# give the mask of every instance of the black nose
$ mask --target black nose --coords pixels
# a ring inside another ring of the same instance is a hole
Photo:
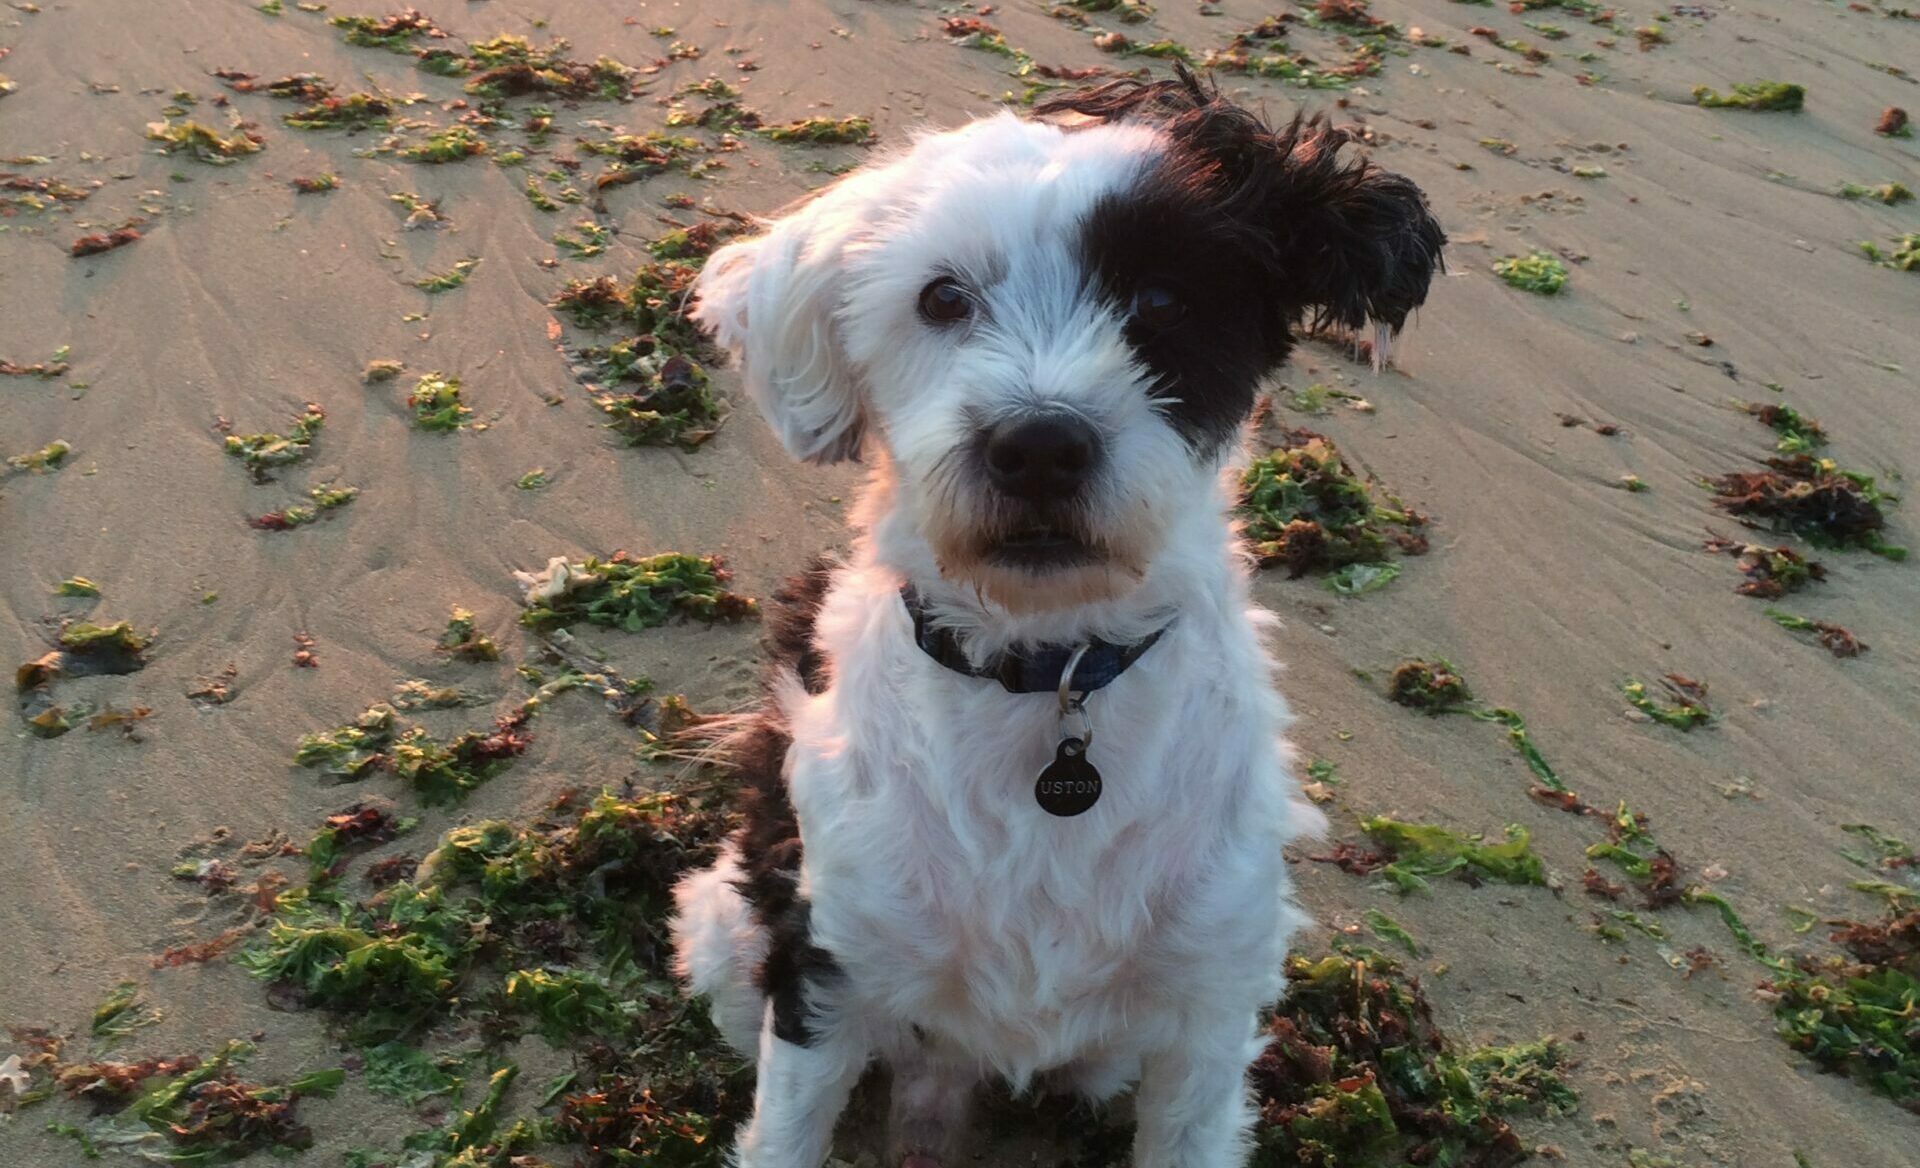
[[[1080,488],[1093,473],[1099,456],[1098,437],[1089,423],[1071,415],[1058,414],[1008,421],[995,426],[988,438],[985,454],[990,482],[1000,490],[1021,499],[1041,499],[1068,495]]]

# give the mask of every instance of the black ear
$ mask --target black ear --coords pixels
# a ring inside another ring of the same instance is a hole
[[[1363,159],[1342,160],[1339,153],[1350,137],[1319,118],[1295,122],[1277,136],[1289,148],[1278,176],[1266,183],[1269,200],[1263,212],[1276,241],[1277,276],[1298,292],[1299,302],[1316,324],[1334,323],[1357,329],[1372,320],[1397,333],[1410,313],[1424,302],[1433,276],[1444,268],[1445,235],[1415,183]]]
[[[1444,269],[1445,235],[1416,184],[1363,158],[1341,156],[1353,136],[1320,116],[1298,116],[1278,130],[1225,98],[1182,65],[1174,78],[1155,81],[1124,79],[1044,101],[1037,116],[1055,120],[1147,122],[1163,127],[1176,148],[1163,165],[1162,180],[1205,202],[1234,231],[1245,254],[1268,271],[1275,303],[1287,326],[1307,317],[1314,325],[1335,323],[1357,329],[1373,320],[1396,332],[1425,299],[1433,274]]]

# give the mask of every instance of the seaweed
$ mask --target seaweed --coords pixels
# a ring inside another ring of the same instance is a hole
[[[122,982],[117,984],[104,1001],[93,1012],[90,1028],[91,1035],[104,1047],[109,1047],[140,1029],[156,1025],[162,1020],[162,1015],[142,1002],[140,986],[133,982]]]
[[[1545,866],[1531,850],[1529,832],[1517,825],[1508,825],[1504,843],[1487,843],[1479,837],[1468,837],[1435,825],[1412,824],[1381,816],[1362,821],[1361,828],[1383,853],[1386,861],[1378,870],[1403,894],[1428,888],[1428,878],[1455,873],[1472,883],[1484,879],[1520,885],[1545,885]]]
[[[607,228],[590,219],[581,219],[572,226],[579,233],[577,237],[564,230],[556,233],[553,240],[554,244],[575,259],[587,259],[604,253],[612,234]]]
[[[247,435],[228,434],[224,437],[223,447],[230,456],[240,459],[252,473],[255,480],[262,483],[272,481],[269,470],[303,461],[312,455],[313,441],[324,425],[325,412],[318,404],[308,402],[286,434],[262,433]]]
[[[1889,106],[1884,108],[1876,122],[1874,129],[1880,136],[1908,138],[1913,133],[1907,111],[1900,107]]]
[[[436,432],[455,431],[466,426],[473,411],[463,402],[461,381],[458,377],[434,371],[422,374],[406,399],[406,404],[412,412],[414,427]]]
[[[56,471],[61,468],[72,451],[71,445],[63,440],[55,440],[38,450],[8,457],[6,463],[9,473],[24,472],[38,474]]]
[[[358,46],[384,48],[397,53],[414,53],[414,42],[421,37],[440,39],[447,35],[429,18],[414,8],[406,8],[383,19],[367,16],[337,16],[329,18],[329,24],[343,30],[343,38],[347,43]]]
[[[331,192],[339,187],[339,179],[336,174],[329,172],[313,176],[299,176],[290,180],[290,185],[300,194],[314,194]]]
[[[1714,495],[1713,503],[1727,512],[1777,531],[1787,531],[1821,547],[1864,549],[1895,560],[1904,558],[1906,549],[1884,542],[1886,519],[1879,505],[1890,497],[1878,490],[1872,476],[1840,469],[1833,460],[1802,454],[1768,458],[1765,471],[1733,472],[1705,480]]]
[[[1827,443],[1825,431],[1816,420],[1805,416],[1788,406],[1769,403],[1749,402],[1743,408],[1763,424],[1767,425],[1779,436],[1775,446],[1778,451],[1788,455],[1805,454]]]
[[[1733,108],[1754,111],[1799,111],[1804,107],[1806,88],[1798,84],[1773,81],[1734,84],[1731,92],[1724,95],[1707,86],[1695,86],[1691,92],[1696,104],[1706,108]]]
[[[1566,1052],[1552,1040],[1501,1048],[1459,1049],[1437,1027],[1419,981],[1378,951],[1354,947],[1317,958],[1294,956],[1287,961],[1288,992],[1268,1026],[1269,1041],[1249,1071],[1257,1113],[1252,1168],[1351,1168],[1374,1164],[1439,1164],[1473,1168],[1504,1168],[1524,1160],[1528,1154],[1507,1116],[1573,1111],[1579,1100],[1565,1080]]]
[[[393,104],[382,95],[360,92],[341,97],[329,95],[298,111],[283,115],[282,122],[292,128],[310,130],[340,129],[353,130],[389,126],[394,110]]]
[[[1871,241],[1857,241],[1856,245],[1866,258],[1878,266],[1901,271],[1920,272],[1920,233],[1907,233],[1894,238],[1894,250],[1888,251]]]
[[[1411,955],[1419,956],[1419,947],[1411,934],[1401,925],[1379,909],[1370,908],[1365,912],[1364,917],[1369,929],[1384,940],[1391,940],[1403,946]]]
[[[589,64],[564,57],[567,43],[560,39],[545,49],[536,49],[524,37],[503,35],[470,45],[471,58],[461,71],[473,74],[465,87],[467,93],[484,98],[498,99],[538,94],[570,100],[625,100],[631,96],[638,71],[609,56],[602,56]]]
[[[430,294],[439,294],[462,287],[481,261],[481,257],[468,257],[457,262],[445,273],[423,277],[413,282],[414,286],[423,290]]]
[[[778,125],[760,128],[757,132],[775,142],[811,145],[869,145],[876,140],[870,119],[855,115],[838,118],[822,117],[810,117]]]
[[[99,585],[90,579],[76,575],[63,580],[55,589],[56,594],[63,597],[84,598],[97,598],[103,595]]]
[[[740,620],[757,614],[755,602],[724,587],[731,575],[712,557],[670,553],[637,557],[620,550],[605,560],[590,557],[582,563],[555,556],[540,573],[516,572],[527,608],[520,618],[522,624],[545,632],[582,622],[635,632],[664,624],[675,616],[708,620]]]
[[[457,162],[488,152],[488,144],[472,128],[464,124],[457,125],[429,134],[423,141],[400,149],[399,156],[410,161],[432,164],[443,164]]]
[[[1243,522],[1242,534],[1261,566],[1286,565],[1292,578],[1312,571],[1327,572],[1353,564],[1380,564],[1388,561],[1395,546],[1410,555],[1425,552],[1425,538],[1419,534],[1427,519],[1411,510],[1375,504],[1369,485],[1356,476],[1329,439],[1306,429],[1284,432],[1280,444],[1271,454],[1253,461],[1241,477],[1241,500],[1236,512]]]
[[[319,486],[309,489],[308,493],[313,505],[295,505],[249,518],[249,525],[258,530],[279,532],[290,530],[316,522],[333,511],[353,501],[359,494],[359,488]]]
[[[1567,268],[1558,257],[1549,252],[1534,250],[1524,257],[1510,256],[1497,261],[1492,270],[1511,286],[1540,295],[1551,296],[1560,294],[1567,281]]]
[[[377,798],[359,802],[327,817],[304,851],[309,863],[309,880],[314,886],[341,878],[353,852],[392,841],[416,826],[415,819],[397,817],[390,802]]]
[[[392,742],[385,759],[387,768],[413,788],[423,803],[431,806],[453,802],[503,772],[530,744],[530,736],[523,728],[530,714],[525,710],[497,718],[492,731],[463,733],[446,744],[438,743],[417,727]]]
[[[70,346],[62,346],[54,352],[50,360],[28,364],[22,364],[0,359],[0,376],[35,376],[45,380],[54,379],[69,371]]]
[[[362,377],[363,384],[372,384],[394,380],[406,369],[405,361],[390,359],[376,359],[369,362],[363,370]]]
[[[71,257],[78,258],[105,253],[138,241],[143,238],[138,220],[130,221],[121,227],[107,232],[87,234],[76,239],[69,247]]]
[[[1631,706],[1653,721],[1683,732],[1714,721],[1715,715],[1707,703],[1707,684],[1670,672],[1659,679],[1665,701],[1658,701],[1643,682],[1634,679],[1623,683],[1621,689]]]
[[[1821,646],[1827,649],[1836,657],[1844,658],[1857,656],[1871,648],[1844,627],[1828,622],[1794,615],[1769,607],[1765,614],[1780,626],[1791,631],[1814,633]]]
[[[147,124],[146,137],[162,143],[162,154],[184,153],[198,161],[215,166],[229,165],[264,148],[264,138],[247,123],[242,123],[229,134],[223,135],[199,123],[188,120],[175,124],[170,119]]]
[[[579,139],[578,144],[585,153],[614,160],[593,180],[597,190],[639,181],[675,169],[690,172],[697,171],[692,157],[705,151],[702,143],[692,138],[651,131],[639,135],[616,133],[603,140]]]
[[[1912,190],[1902,183],[1895,181],[1869,187],[1849,182],[1843,183],[1838,192],[1839,197],[1852,200],[1863,199],[1871,199],[1887,205],[1896,205],[1913,200],[1915,196]]]
[[[399,1100],[410,1108],[436,1096],[458,1097],[463,1078],[456,1073],[465,1062],[459,1057],[435,1055],[403,1041],[389,1041],[366,1048],[362,1053],[363,1063],[362,1081],[376,1094]]]
[[[474,662],[497,661],[500,656],[499,649],[489,637],[477,631],[474,613],[457,605],[452,608],[446,629],[437,643],[438,650],[460,659]]]
[[[540,489],[550,485],[553,480],[550,474],[543,468],[536,468],[515,480],[515,487],[526,492]]]
[[[1390,682],[1388,696],[1395,703],[1431,714],[1457,712],[1473,700],[1467,682],[1443,659],[1413,659],[1401,663],[1394,671]]]
[[[1385,587],[1398,577],[1402,570],[1401,565],[1390,562],[1368,563],[1363,562],[1345,565],[1331,574],[1326,581],[1327,588],[1340,595],[1355,596],[1378,590]]]
[[[1920,1112],[1920,1034],[1911,1021],[1920,1011],[1920,910],[1872,923],[1843,921],[1831,937],[1844,952],[1823,957],[1803,956],[1768,985],[1781,1037],[1825,1072],[1849,1075],[1909,1110]]]
[[[605,426],[622,436],[630,445],[675,446],[687,450],[695,449],[713,436],[723,415],[719,399],[711,392],[709,376],[699,364],[682,354],[669,355],[664,361],[633,359],[633,342],[624,342],[602,351],[606,356],[602,364],[619,380],[640,380],[645,387],[631,393],[597,393],[594,403],[610,419]]]
[[[1819,562],[1808,559],[1795,550],[1784,546],[1770,547],[1712,536],[1705,545],[1707,551],[1733,555],[1747,580],[1735,588],[1739,594],[1762,599],[1777,599],[1826,578],[1826,568]]]
[[[304,735],[297,744],[293,760],[294,765],[320,770],[326,774],[343,778],[357,778],[386,763],[388,749],[394,740],[395,710],[389,705],[382,703],[369,707],[350,724],[331,731]]]

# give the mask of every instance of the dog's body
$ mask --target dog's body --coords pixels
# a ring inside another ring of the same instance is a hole
[[[803,580],[774,619],[775,678],[769,707],[735,737],[735,765],[757,789],[743,833],[679,890],[679,964],[732,1043],[758,1060],[757,1107],[737,1149],[743,1168],[818,1168],[851,1085],[875,1059],[893,1070],[895,1149],[924,1158],[946,1150],[976,1080],[993,1073],[1023,1087],[1044,1071],[1099,1099],[1137,1082],[1139,1168],[1226,1168],[1242,1159],[1257,1012],[1279,995],[1286,938],[1304,920],[1291,901],[1281,845],[1319,819],[1295,799],[1281,732],[1287,719],[1230,527],[1225,466],[1261,375],[1282,360],[1301,315],[1397,326],[1424,295],[1441,239],[1412,185],[1370,167],[1335,163],[1340,137],[1312,123],[1275,133],[1185,79],[1153,85],[1118,83],[1061,104],[1077,128],[1000,117],[919,142],[899,160],[852,176],[757,239],[718,252],[700,281],[698,317],[743,356],[749,389],[797,456],[833,460],[866,445],[874,463],[851,562]],[[1138,658],[1084,702],[1103,793],[1085,813],[1063,819],[1036,803],[1035,780],[1080,727],[1052,692],[1014,692],[978,670],[1009,655],[1104,642],[1138,649]],[[916,617],[957,644],[961,660],[940,660],[916,638]]]

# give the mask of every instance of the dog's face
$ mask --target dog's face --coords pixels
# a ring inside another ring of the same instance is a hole
[[[1252,406],[1259,380],[1282,361],[1303,318],[1397,329],[1424,298],[1444,240],[1419,191],[1403,178],[1337,157],[1345,137],[1316,120],[1275,131],[1186,78],[1156,83],[1118,82],[1043,106],[1039,122],[1004,115],[921,140],[901,156],[852,175],[753,239],[725,247],[710,260],[697,286],[696,317],[742,357],[748,389],[792,453],[811,462],[850,458],[870,436],[893,468],[894,498],[932,549],[942,575],[1016,611],[1041,611],[1120,597],[1142,578],[1181,515],[1210,506],[1223,458]]]

